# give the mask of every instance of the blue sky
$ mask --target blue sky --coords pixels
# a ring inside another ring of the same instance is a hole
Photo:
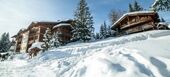
[[[19,29],[28,27],[29,24],[33,21],[55,21],[59,20],[72,19],[74,16],[74,12],[76,8],[79,1],[80,0],[0,0],[0,34],[2,34],[4,32],[9,32],[11,36],[17,33]],[[96,29],[95,31],[98,32],[100,24],[101,24],[105,21],[108,23],[106,24],[110,24],[109,20],[108,15],[112,8],[113,9],[117,9],[127,11],[128,9],[128,4],[133,2],[135,0],[86,0],[87,2],[91,12],[94,18],[94,25]],[[155,0],[136,0],[145,8],[149,8],[149,7],[153,2]],[[166,19],[168,21],[170,21],[170,12],[161,12],[160,15]]]

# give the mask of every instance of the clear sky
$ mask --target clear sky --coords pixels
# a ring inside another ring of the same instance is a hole
[[[33,21],[55,21],[59,20],[72,19],[74,16],[74,12],[76,8],[79,1],[80,0],[0,0],[0,34],[4,33],[5,32],[9,32],[11,36],[15,34],[22,28],[27,28],[29,24]],[[94,25],[96,29],[95,31],[98,32],[100,24],[101,24],[105,21],[108,23],[106,24],[110,24],[109,20],[108,15],[112,8],[113,9],[117,9],[127,11],[128,9],[128,4],[133,2],[135,0],[86,0],[90,9],[91,12],[94,18]],[[141,6],[142,5],[144,8],[148,9],[153,2],[155,0],[137,0]],[[161,17],[165,17],[163,18],[167,21],[170,21],[170,12],[164,12],[160,13]]]

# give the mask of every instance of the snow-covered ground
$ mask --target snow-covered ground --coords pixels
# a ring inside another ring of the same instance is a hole
[[[88,43],[77,43],[79,44],[73,43],[66,46],[65,46],[50,50],[40,54],[32,59],[28,59],[28,58],[27,54],[20,54],[15,56],[13,60],[6,61],[2,62],[0,62],[0,77],[170,77],[170,31],[165,30],[161,30],[159,31],[151,31],[135,34],[133,34],[121,37],[113,38],[109,38],[104,40]]]

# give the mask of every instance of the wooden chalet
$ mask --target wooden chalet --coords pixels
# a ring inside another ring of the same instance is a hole
[[[135,12],[132,12],[124,14],[120,19],[115,22],[111,28],[111,29],[116,31],[118,35],[123,35],[130,34],[134,33],[139,32],[150,30],[157,29],[157,25],[159,22],[159,17],[157,13],[153,11],[139,11]]]
[[[68,26],[71,26],[72,25],[72,21],[71,23],[72,20],[68,20],[66,21],[50,22],[33,22],[29,25],[27,29],[20,30],[17,35],[13,36],[13,38],[15,38],[16,43],[15,52],[28,52],[28,50],[32,45],[33,43],[38,42],[43,42],[44,37],[43,37],[47,29],[48,28],[52,29],[53,33],[54,32],[66,33],[62,35],[62,34],[60,35],[63,37],[65,38],[62,38],[58,37],[64,42],[66,37],[68,42],[70,40],[71,34],[70,35],[70,30],[71,30],[73,29],[69,29],[72,27],[66,28],[60,27],[56,29],[56,26],[54,29],[53,27],[57,25],[61,24],[62,27],[62,23],[66,23],[71,25]],[[68,39],[67,36],[67,35],[70,36]],[[62,29],[59,29],[60,28]]]

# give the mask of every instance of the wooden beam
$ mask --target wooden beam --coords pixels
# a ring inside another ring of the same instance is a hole
[[[38,27],[38,31],[39,29],[38,34],[38,41],[40,41],[40,31],[41,29],[39,25]]]
[[[127,18],[128,20],[128,24],[127,22],[128,26],[130,23],[129,16]]]
[[[139,15],[137,15],[137,19],[139,22],[140,18]]]

